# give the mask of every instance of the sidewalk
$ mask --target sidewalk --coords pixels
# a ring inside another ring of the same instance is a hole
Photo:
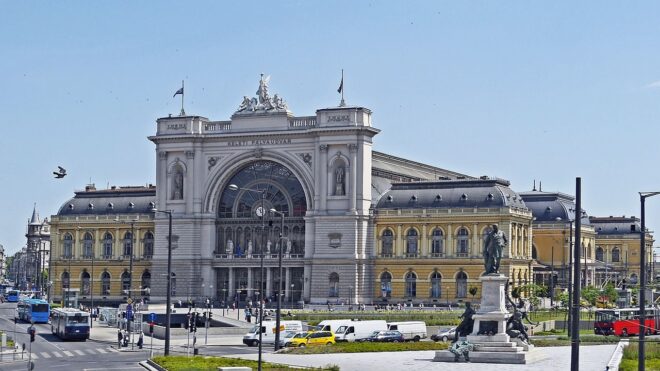
[[[570,370],[571,347],[549,347],[535,349],[541,352],[539,361],[525,365],[465,363],[454,363],[432,362],[436,351],[391,352],[373,353],[350,353],[332,354],[298,355],[267,353],[263,354],[263,359],[268,362],[297,366],[314,367],[320,367],[328,365],[337,365],[343,371],[384,370],[444,370],[449,369],[453,371],[464,370],[482,370],[486,368],[492,368],[501,371],[521,371],[526,370],[561,371]],[[580,347],[580,371],[605,370],[612,354],[616,348],[616,344],[609,345],[585,346]],[[241,354],[239,355],[227,355],[231,357],[257,360],[258,354]]]

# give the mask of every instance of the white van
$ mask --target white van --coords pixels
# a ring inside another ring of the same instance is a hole
[[[340,341],[352,342],[366,338],[375,331],[383,331],[387,330],[387,323],[383,320],[372,320],[362,321],[356,320],[358,321],[353,321],[349,324],[343,324],[335,331],[335,340],[339,342]]]
[[[276,321],[263,321],[261,328],[262,344],[274,344],[276,331]],[[301,321],[280,321],[280,336],[283,336],[286,331],[300,332],[303,328]],[[255,325],[243,338],[243,343],[249,346],[254,346],[259,344],[259,325]]]
[[[402,333],[406,341],[418,341],[427,338],[427,330],[425,322],[421,321],[408,321],[404,322],[394,322],[388,323],[388,330],[396,330]]]
[[[314,328],[315,331],[332,331],[334,334],[340,326],[345,325],[352,323],[352,319],[341,319],[337,320],[326,320],[322,321],[316,326]]]

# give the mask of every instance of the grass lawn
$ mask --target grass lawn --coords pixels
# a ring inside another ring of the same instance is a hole
[[[245,366],[250,367],[255,371],[258,367],[258,361],[240,359],[217,357],[195,356],[191,357],[181,356],[159,356],[153,358],[153,361],[169,371],[215,371],[220,367],[234,367]],[[274,371],[279,370],[312,370],[335,371],[339,371],[338,366],[327,366],[323,368],[292,368],[285,365],[281,365],[264,362],[262,362],[262,369]]]
[[[631,342],[630,345],[624,348],[623,357],[619,370],[624,371],[633,371],[638,370],[638,342]],[[660,344],[653,342],[647,342],[645,348],[645,366],[646,370],[660,370]]]
[[[580,335],[580,345],[597,345],[617,343],[619,342],[620,338],[614,336],[588,335]],[[571,346],[571,339],[566,336],[560,336],[556,339],[536,339],[532,340],[532,344],[536,346],[542,347],[563,346]]]
[[[407,351],[438,350],[442,350],[447,349],[450,343],[440,342],[436,343],[434,342],[422,341],[420,342],[392,343],[353,342],[343,342],[328,346],[319,346],[299,348],[290,348],[288,351],[289,354],[317,354],[340,353],[384,352]]]

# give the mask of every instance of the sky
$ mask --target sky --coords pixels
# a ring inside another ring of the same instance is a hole
[[[660,2],[575,1],[272,1],[232,2],[210,1],[0,1],[0,156],[4,161],[0,175],[0,241],[9,255],[26,245],[25,229],[35,203],[41,218],[56,214],[60,206],[91,182],[98,187],[155,184],[155,146],[146,138],[156,132],[155,119],[180,112],[180,97],[171,97],[185,80],[185,112],[218,120],[228,120],[245,95],[254,97],[261,72],[271,76],[270,91],[283,97],[295,116],[315,115],[315,110],[338,105],[337,89],[343,68],[346,103],[371,108],[374,126],[383,131],[375,137],[375,150],[474,176],[486,175],[508,179],[514,191],[531,191],[535,179],[545,190],[575,194],[575,177],[582,177],[582,206],[592,216],[640,216],[639,191],[660,191],[659,151],[660,125]],[[647,227],[660,232],[660,196],[646,200]],[[59,181],[50,174],[61,164],[69,174]]]

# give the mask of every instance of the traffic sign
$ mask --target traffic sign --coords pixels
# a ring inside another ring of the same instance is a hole
[[[126,317],[128,321],[132,320],[133,316],[133,309],[131,304],[128,304],[126,308]]]
[[[156,314],[154,313],[150,313],[149,317],[149,321],[151,322],[155,322],[156,318]]]

